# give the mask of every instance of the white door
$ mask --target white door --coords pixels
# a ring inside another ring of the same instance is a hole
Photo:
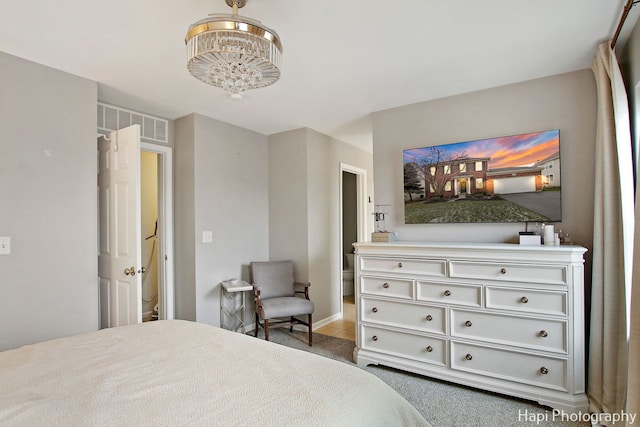
[[[98,261],[99,269],[101,312],[101,328],[112,327],[142,322],[141,301],[141,258],[140,189],[140,125],[134,125],[111,133],[109,137],[98,137],[99,172],[98,176],[99,198],[99,216],[100,240]]]

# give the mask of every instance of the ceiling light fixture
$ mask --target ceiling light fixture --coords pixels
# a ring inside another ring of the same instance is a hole
[[[189,27],[185,40],[188,54],[187,68],[192,75],[202,81],[225,90],[235,99],[241,98],[244,91],[265,87],[274,83],[279,79],[282,50],[282,44],[276,32],[266,27],[259,21],[238,15],[238,8],[244,7],[247,0],[225,0],[227,4],[232,7],[232,14],[210,14],[209,17],[196,22]]]

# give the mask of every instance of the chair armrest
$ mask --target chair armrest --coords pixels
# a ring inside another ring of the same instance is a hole
[[[260,303],[261,301],[261,287],[255,284],[253,284],[253,288],[255,296],[255,299],[256,303]]]
[[[310,287],[311,286],[310,282],[300,282],[296,281],[295,283],[294,281],[294,286],[302,286],[306,288]]]
[[[310,286],[311,286],[310,282],[294,282],[295,293],[303,293],[305,298],[309,301],[309,293],[308,291]]]
[[[263,315],[262,311],[261,290],[260,286],[253,284],[253,288],[255,293],[255,308],[257,313],[260,313],[260,315]]]

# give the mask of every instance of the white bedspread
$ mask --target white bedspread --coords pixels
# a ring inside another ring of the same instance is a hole
[[[356,367],[308,353],[199,323],[171,320],[114,328],[36,344],[0,353],[0,425],[95,426],[246,426],[300,426],[307,425],[330,426],[419,426],[428,424],[408,402],[378,378]]]

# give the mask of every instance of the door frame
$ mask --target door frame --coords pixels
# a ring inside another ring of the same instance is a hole
[[[343,237],[343,172],[347,172],[356,175],[357,221],[357,242],[364,242],[366,238],[367,222],[367,199],[366,195],[367,181],[367,171],[358,167],[341,162],[339,170],[339,257],[340,260],[339,277],[340,314],[343,318],[344,308],[343,301],[344,285],[342,277],[342,273],[344,266],[342,253],[344,244]]]
[[[145,142],[141,142],[141,150],[158,154],[158,250],[159,306],[158,319],[174,320],[175,314],[174,256],[173,197],[173,166],[172,147],[164,146]]]

